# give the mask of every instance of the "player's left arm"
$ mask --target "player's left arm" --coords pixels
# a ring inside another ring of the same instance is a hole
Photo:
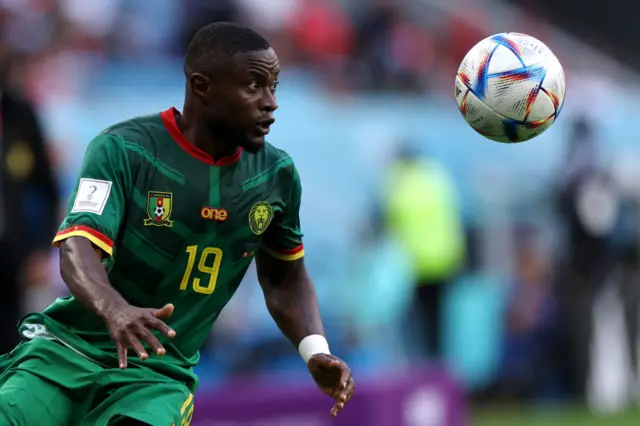
[[[325,337],[314,284],[310,278],[305,265],[299,216],[301,193],[300,179],[294,166],[292,170],[292,182],[289,199],[282,215],[274,219],[265,235],[262,248],[256,256],[258,278],[263,291],[268,310],[282,332],[297,348],[305,361],[312,376],[321,390],[336,399],[330,415],[335,416],[351,398],[355,389],[355,384],[349,368],[344,361],[330,354],[329,347]]]

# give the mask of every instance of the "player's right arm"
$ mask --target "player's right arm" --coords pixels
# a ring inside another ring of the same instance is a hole
[[[132,187],[133,168],[125,148],[125,141],[111,135],[101,134],[90,143],[81,168],[80,177],[69,201],[68,212],[54,240],[54,245],[61,247],[60,262],[61,275],[74,297],[85,306],[104,320],[117,347],[120,367],[125,369],[128,349],[132,347],[141,359],[146,359],[148,355],[140,341],[146,341],[157,354],[162,355],[166,351],[149,329],[157,329],[172,338],[175,334],[161,319],[169,318],[173,310],[173,305],[167,305],[161,309],[138,308],[129,304],[111,285],[102,261],[104,257],[113,255],[114,243],[124,218],[125,207]]]

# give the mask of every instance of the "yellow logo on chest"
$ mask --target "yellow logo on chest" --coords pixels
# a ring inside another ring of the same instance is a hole
[[[249,213],[249,226],[252,232],[256,235],[260,235],[265,232],[271,222],[273,218],[273,210],[271,206],[268,202],[264,201],[260,201],[253,205]]]

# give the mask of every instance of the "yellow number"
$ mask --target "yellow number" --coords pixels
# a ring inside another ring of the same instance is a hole
[[[208,247],[202,251],[198,268],[203,273],[209,274],[208,284],[205,286],[201,285],[201,281],[200,278],[193,278],[193,288],[195,292],[203,294],[211,294],[215,289],[222,256],[222,250],[218,248]],[[208,260],[210,256],[214,257],[212,266],[207,266]]]
[[[186,250],[189,256],[186,269],[180,286],[180,290],[186,290],[187,288],[194,264],[197,253],[197,246],[187,246]]]
[[[214,292],[221,263],[223,253],[221,249],[213,247],[205,247],[200,254],[200,259],[198,265],[198,270],[204,274],[208,274],[208,280],[207,285],[202,285],[199,277],[194,277],[192,281],[192,287],[195,292],[202,294],[210,294]],[[180,286],[180,290],[186,291],[189,284],[198,253],[198,246],[193,245],[186,248],[188,255],[187,265]],[[209,259],[213,256],[213,262]]]

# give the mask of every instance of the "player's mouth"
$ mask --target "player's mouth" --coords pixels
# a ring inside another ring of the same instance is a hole
[[[258,121],[256,125],[256,129],[257,133],[261,136],[265,136],[269,133],[270,129],[270,127],[275,121],[274,117]]]

